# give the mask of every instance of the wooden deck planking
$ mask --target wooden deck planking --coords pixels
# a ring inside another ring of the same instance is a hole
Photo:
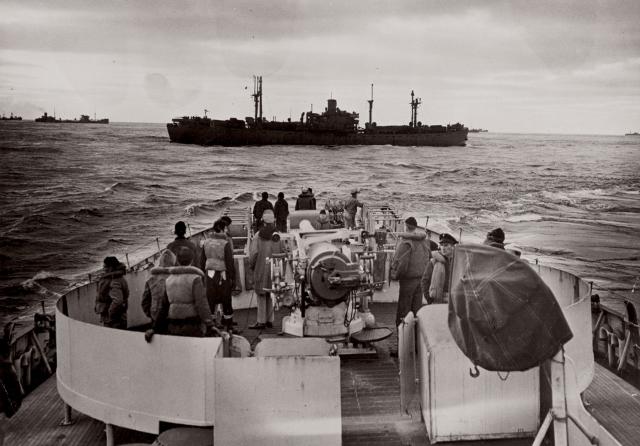
[[[601,365],[596,364],[594,380],[584,393],[584,399],[591,414],[617,439],[625,446],[637,446],[640,442],[640,391]]]
[[[417,413],[412,416],[400,413],[398,366],[397,361],[389,356],[389,350],[396,348],[397,338],[395,332],[392,336],[377,344],[379,359],[343,359],[341,365],[342,440],[344,445],[428,445],[426,430]],[[24,401],[21,409],[12,419],[1,419],[6,433],[5,446],[47,446],[51,445],[70,446],[92,445],[101,446],[105,444],[104,424],[74,411],[73,416],[75,424],[68,426],[58,425],[63,418],[63,404],[57,393],[55,377],[51,377],[31,393]],[[636,446],[640,437],[640,391],[597,364],[594,382],[584,394],[592,414],[626,446]],[[256,310],[236,311],[236,320],[250,342],[256,343],[258,335],[275,336],[280,330],[280,320],[287,313],[281,310],[276,316],[273,328],[260,331],[246,328],[255,322]],[[379,325],[392,326],[395,318],[395,304],[373,303],[371,307]],[[114,427],[116,444],[131,442],[152,443],[154,436]],[[481,446],[485,444],[498,445],[530,444],[531,439],[490,442],[482,441],[454,443],[458,445]]]

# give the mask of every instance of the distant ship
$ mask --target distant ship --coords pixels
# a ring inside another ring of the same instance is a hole
[[[22,119],[22,117],[20,116],[14,115],[11,112],[10,117],[6,117],[3,113],[2,117],[0,117],[0,120],[14,120],[21,121]]]
[[[488,130],[479,128],[473,128],[468,130],[470,131],[468,132],[473,133],[479,133],[488,132]]]
[[[640,133],[636,132],[632,132],[634,133],[626,133],[625,136],[640,136]]]
[[[379,126],[372,121],[373,91],[369,103],[369,120],[364,129],[359,127],[359,114],[354,112],[349,113],[338,108],[336,99],[328,99],[327,107],[321,115],[312,111],[301,114],[299,121],[269,121],[262,117],[262,77],[258,76],[254,78],[254,91],[253,95],[255,106],[254,117],[247,117],[244,121],[234,118],[223,120],[210,119],[206,115],[202,117],[197,116],[174,118],[167,126],[171,142],[190,144],[232,146],[257,145],[386,145],[409,146],[465,146],[469,129],[459,123],[448,125],[424,125],[417,120],[417,110],[422,101],[411,92],[411,120],[409,125]]]
[[[101,124],[109,124],[109,118],[97,119],[90,119],[89,115],[82,115],[78,121],[77,119],[69,120],[67,119],[63,120],[59,118],[57,119],[53,116],[49,116],[46,112],[40,117],[35,119],[35,122],[56,123],[78,123]]]

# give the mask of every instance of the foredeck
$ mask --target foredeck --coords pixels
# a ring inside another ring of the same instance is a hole
[[[374,359],[342,358],[341,363],[342,437],[344,445],[428,445],[425,428],[417,411],[413,417],[400,412],[398,367],[396,360],[390,357],[389,350],[395,348],[397,340],[395,335],[377,344],[378,358]],[[60,426],[63,416],[63,404],[57,393],[55,377],[51,377],[26,397],[20,410],[13,418],[0,420],[6,433],[5,446],[81,445],[105,445],[104,424],[74,411],[73,416],[75,423],[69,426]],[[640,391],[596,363],[595,379],[584,395],[590,411],[624,446],[635,446],[640,436]],[[280,322],[284,312],[276,316],[274,328],[262,332],[246,328],[255,322],[256,310],[236,311],[236,320],[243,331],[242,335],[254,342],[260,334],[274,336],[280,331]],[[395,304],[372,303],[371,308],[379,325],[392,326],[395,318]],[[151,444],[156,436],[115,428],[114,433],[116,444],[138,442]],[[475,441],[454,444],[480,446],[485,444],[514,445],[531,444],[531,439],[492,442]]]

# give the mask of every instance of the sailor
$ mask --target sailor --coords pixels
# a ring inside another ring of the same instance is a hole
[[[232,245],[229,241],[224,231],[226,226],[221,220],[217,220],[213,226],[214,234],[203,242],[203,253],[200,266],[206,275],[206,294],[210,309],[214,313],[216,304],[221,303],[223,308],[223,324],[229,331],[233,326],[232,294],[235,284],[235,268]]]
[[[504,241],[505,239],[505,233],[501,228],[497,228],[487,233],[486,238],[482,244],[490,246],[500,249],[505,249]]]
[[[146,282],[141,305],[144,313],[150,318],[152,322],[156,320],[165,291],[165,283],[169,273],[168,268],[176,265],[176,257],[171,250],[165,249],[161,253],[157,263],[157,266],[151,269],[149,278]]]
[[[161,303],[157,318],[154,322],[153,327],[145,333],[145,340],[150,343],[154,333],[163,333],[179,336],[185,336],[202,337],[211,332],[218,333],[214,326],[214,321],[205,295],[202,271],[192,265],[193,259],[192,251],[187,247],[182,246],[179,251],[177,257],[178,265],[168,268],[169,275],[166,280],[166,290]]]
[[[248,328],[255,329],[271,328],[273,325],[274,315],[274,311],[270,294],[267,290],[272,288],[271,275],[269,265],[266,260],[274,254],[284,253],[284,246],[282,240],[274,241],[272,237],[275,231],[274,218],[272,211],[265,211],[263,218],[265,224],[254,237],[250,246],[249,265],[254,277],[254,286],[257,297],[257,303],[258,307],[257,316],[257,322]]]
[[[351,197],[347,201],[344,207],[344,213],[345,227],[348,229],[355,229],[356,226],[355,219],[357,212],[357,207],[362,207],[365,205],[357,199],[359,191],[356,187],[351,192]]]
[[[449,294],[449,281],[453,248],[458,242],[454,237],[447,233],[442,233],[440,237],[441,252],[433,252],[431,260],[427,265],[422,276],[421,283],[422,292],[427,304],[448,302]]]
[[[262,192],[261,199],[255,203],[253,211],[254,221],[254,229],[259,230],[262,224],[262,220],[263,212],[268,209],[273,210],[273,205],[268,199],[268,192]]]
[[[314,224],[314,228],[317,230],[332,229],[332,226],[327,214],[326,215],[326,210],[322,209],[319,214]]]
[[[298,197],[295,206],[295,210],[315,210],[315,198],[313,194],[310,189],[311,188],[304,187]]]
[[[197,265],[198,252],[195,244],[185,238],[187,228],[185,223],[182,221],[180,221],[175,224],[174,228],[174,232],[176,236],[175,240],[167,245],[167,249],[171,250],[176,257],[181,247],[185,247],[189,248],[192,252],[193,264]]]
[[[288,205],[287,201],[284,198],[284,193],[279,191],[277,201],[275,202],[273,212],[274,210],[275,222],[276,228],[278,232],[287,232],[287,218],[289,214]]]
[[[315,196],[311,187],[308,188],[309,193],[311,196],[311,202],[312,210],[316,210],[316,200]]]
[[[104,273],[99,281],[95,305],[95,312],[100,315],[100,320],[103,325],[107,327],[125,329],[127,328],[127,309],[129,293],[128,283],[124,277],[126,273],[126,267],[115,257],[109,256],[104,259],[103,265],[104,269]]]
[[[414,217],[410,217],[405,220],[406,233],[403,234],[397,247],[392,262],[392,276],[399,281],[399,293],[396,317],[396,326],[398,326],[403,318],[412,310],[415,314],[422,305],[421,278],[431,255],[429,243],[426,239],[426,233],[422,231],[417,232],[417,222]]]

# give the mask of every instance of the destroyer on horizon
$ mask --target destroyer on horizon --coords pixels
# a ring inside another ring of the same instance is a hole
[[[326,110],[321,114],[310,111],[301,114],[299,121],[269,121],[262,117],[262,76],[254,77],[254,91],[253,95],[255,108],[254,117],[247,117],[244,121],[234,118],[223,120],[212,119],[206,116],[202,117],[198,116],[174,118],[167,126],[171,142],[190,144],[231,146],[256,145],[386,145],[411,146],[465,146],[469,130],[462,124],[458,123],[451,125],[423,125],[417,119],[417,109],[421,102],[411,91],[411,120],[409,125],[378,126],[372,120],[373,92],[369,103],[369,119],[364,128],[358,127],[359,113],[340,110],[335,99],[329,99]]]

